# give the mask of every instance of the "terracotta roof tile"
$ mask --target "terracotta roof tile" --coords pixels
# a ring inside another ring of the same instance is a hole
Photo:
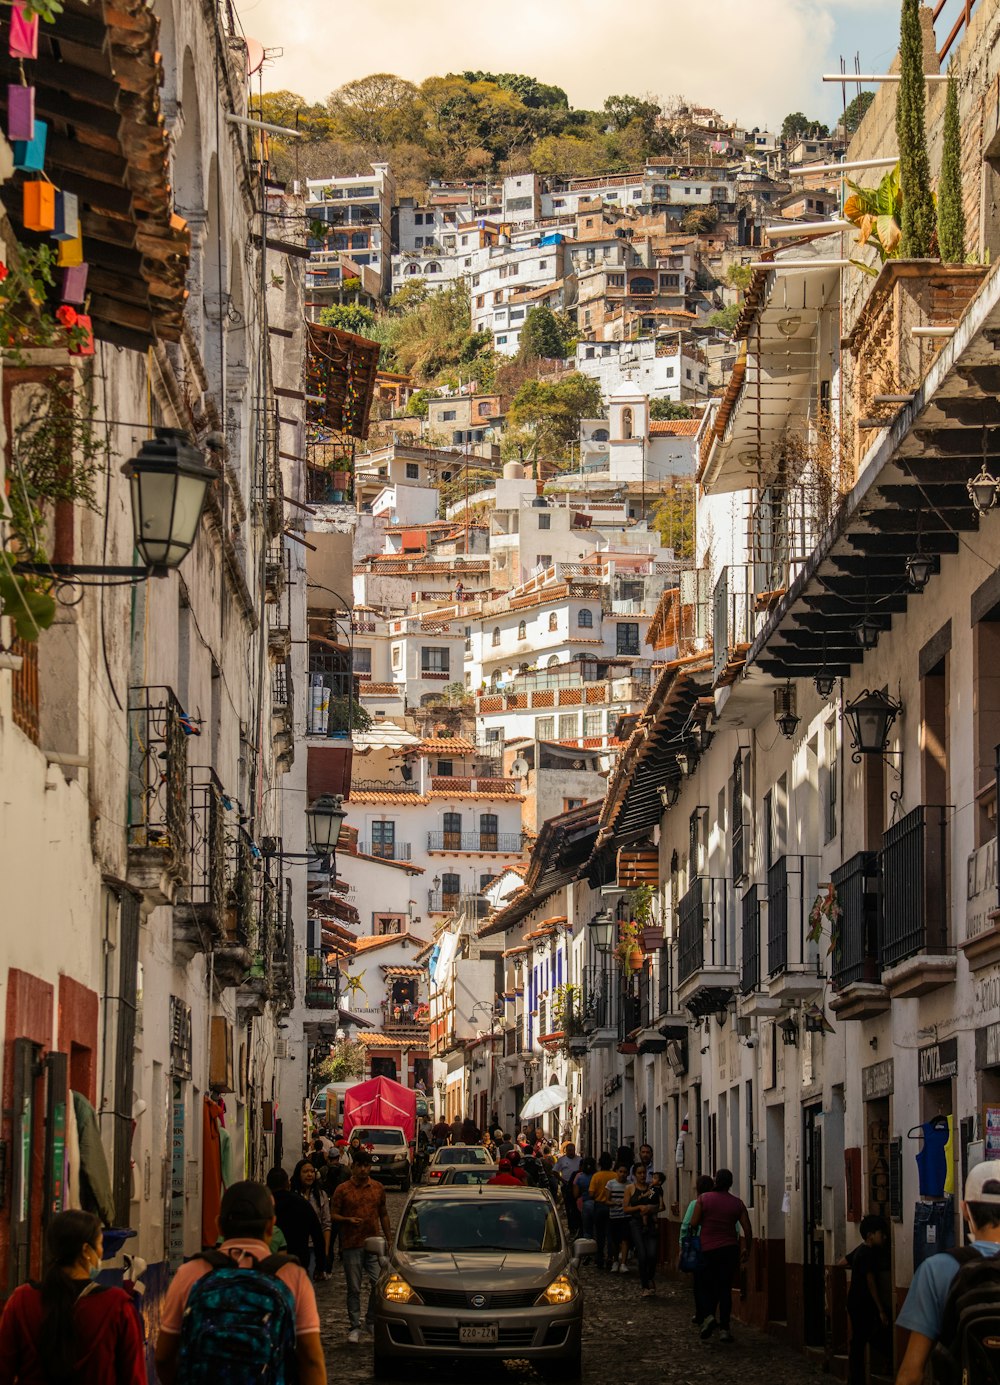
[[[400,943],[405,940],[407,944],[419,948],[426,946],[425,941],[406,930],[400,933],[380,935],[371,935],[359,938],[355,940],[357,952],[368,952],[388,945]]]
[[[665,436],[695,436],[700,425],[700,419],[674,419],[672,420],[654,420],[649,424],[650,437]]]
[[[443,799],[457,798],[479,800],[498,800],[514,802],[523,802],[525,796],[506,792],[500,793],[491,793],[479,791],[463,790],[454,791],[430,790],[429,799]],[[394,803],[398,799],[393,798]],[[419,801],[428,801],[424,799]]]
[[[348,797],[348,802],[352,804],[367,805],[410,804],[426,806],[429,801],[427,796],[410,793],[395,793],[380,791],[364,791],[362,792],[351,792]]]
[[[364,1032],[356,1034],[356,1041],[367,1046],[391,1049],[402,1049],[427,1048],[429,1033],[427,1027],[415,1026],[405,1028],[401,1026],[390,1035],[379,1032]]]

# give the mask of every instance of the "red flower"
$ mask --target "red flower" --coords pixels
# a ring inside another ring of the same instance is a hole
[[[78,315],[75,309],[68,305],[63,305],[57,309],[55,314],[57,321],[64,327],[68,329],[77,325]]]
[[[4,263],[0,262],[0,283],[8,276],[9,272],[8,268]]]

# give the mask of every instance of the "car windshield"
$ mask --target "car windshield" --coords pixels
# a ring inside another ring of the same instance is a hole
[[[486,1165],[475,1168],[456,1167],[447,1175],[449,1184],[473,1184],[477,1185],[487,1180],[495,1174],[492,1166]]]
[[[385,1146],[405,1146],[405,1139],[402,1130],[381,1128],[357,1128],[351,1132],[351,1138],[359,1138],[362,1144],[369,1144]]]
[[[561,1247],[561,1234],[554,1208],[544,1200],[516,1193],[510,1198],[477,1197],[417,1199],[407,1209],[399,1234],[398,1247],[405,1252],[484,1252],[493,1251],[553,1253]]]
[[[434,1162],[440,1164],[470,1164],[479,1163],[486,1164],[492,1162],[488,1152],[485,1148],[478,1146],[463,1147],[455,1146],[445,1146],[438,1150],[434,1157]]]

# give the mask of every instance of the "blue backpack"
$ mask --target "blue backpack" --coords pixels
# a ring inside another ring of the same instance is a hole
[[[272,1255],[247,1268],[237,1267],[229,1256],[217,1251],[204,1251],[200,1257],[213,1268],[193,1285],[188,1297],[182,1321],[178,1378],[179,1385],[290,1385],[296,1379],[295,1346],[295,1307],[291,1290],[276,1274],[285,1265],[298,1263],[292,1256]]]

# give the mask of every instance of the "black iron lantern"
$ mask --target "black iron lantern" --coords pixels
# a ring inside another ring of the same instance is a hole
[[[800,721],[796,711],[796,688],[789,680],[785,685],[774,688],[774,716],[781,735],[787,739],[792,739]]]
[[[321,795],[306,810],[309,842],[315,854],[320,857],[328,856],[334,851],[339,840],[343,823],[347,815],[341,795]]]
[[[595,948],[601,952],[610,952],[614,942],[615,922],[612,912],[608,909],[604,909],[593,916],[589,924],[589,929]]]
[[[984,462],[979,473],[967,483],[967,489],[977,513],[985,514],[997,504],[1000,481],[989,472]]]
[[[658,786],[657,792],[659,796],[662,807],[665,809],[672,807],[677,803],[679,797],[680,785],[678,780],[673,780],[666,784]]]
[[[192,445],[184,431],[170,428],[156,428],[155,437],[144,441],[137,455],[124,464],[123,473],[131,483],[135,546],[147,567],[160,572],[178,567],[190,550],[196,537],[208,486],[219,474],[205,463],[200,451]]]
[[[881,690],[866,690],[845,706],[843,714],[850,727],[852,737],[853,761],[858,762],[863,754],[884,755],[887,748],[889,732],[902,707]]]
[[[814,685],[818,696],[824,700],[829,699],[836,681],[835,675],[829,672],[825,668],[818,671],[814,677]]]
[[[781,1033],[782,1041],[785,1046],[796,1046],[798,1041],[798,1025],[796,1019],[792,1016],[787,1016],[778,1023],[778,1027]]]
[[[918,592],[923,591],[935,569],[935,564],[933,555],[918,553],[907,558],[905,566],[907,579],[912,589]]]
[[[858,642],[862,649],[869,650],[874,649],[877,645],[881,630],[880,624],[872,617],[866,614],[853,628]]]

